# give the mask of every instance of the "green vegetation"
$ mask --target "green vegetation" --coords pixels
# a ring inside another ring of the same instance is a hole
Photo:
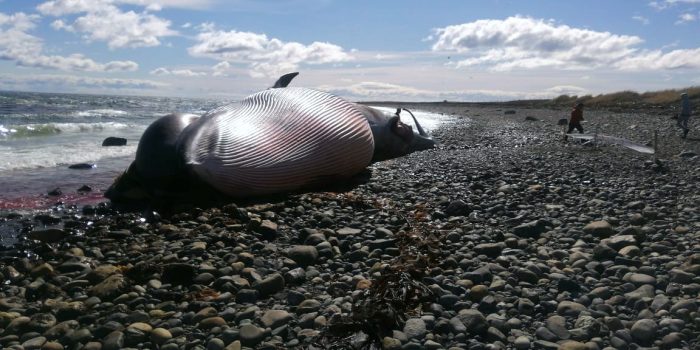
[[[561,95],[551,100],[549,103],[555,106],[571,106],[578,102],[582,102],[588,107],[600,108],[623,107],[636,107],[659,108],[675,107],[680,104],[680,93],[687,92],[692,104],[697,106],[700,101],[700,86],[696,86],[683,89],[674,89],[640,93],[629,90],[594,96],[589,95],[583,96],[575,96]]]

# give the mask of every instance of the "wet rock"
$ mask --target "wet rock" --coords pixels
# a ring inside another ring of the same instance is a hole
[[[30,239],[37,240],[46,243],[54,243],[59,242],[63,240],[71,234],[61,229],[56,229],[50,228],[52,229],[35,230],[28,233],[27,236]]]
[[[96,167],[96,164],[92,163],[75,163],[77,164],[72,164],[67,167],[70,169],[83,170],[87,169],[91,169]]]
[[[127,142],[128,141],[124,138],[118,137],[114,137],[110,136],[110,137],[105,138],[102,143],[103,148],[104,147],[115,146],[126,146]]]

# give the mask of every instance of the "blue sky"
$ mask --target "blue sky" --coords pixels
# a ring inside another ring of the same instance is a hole
[[[391,100],[422,101],[449,100],[472,101],[547,98],[563,94],[584,95],[626,90],[647,91],[700,85],[700,0],[612,1],[448,1],[234,0],[0,0],[0,90],[239,98],[270,86],[279,74],[298,70],[302,74],[291,84],[321,89],[355,100]]]

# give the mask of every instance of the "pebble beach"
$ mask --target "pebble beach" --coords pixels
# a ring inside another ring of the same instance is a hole
[[[569,110],[550,110],[521,105],[436,103],[407,104],[403,107],[440,113],[456,120],[431,132],[440,145],[435,149],[371,165],[367,179],[346,190],[292,194],[269,200],[230,203],[212,207],[196,207],[173,213],[115,211],[108,203],[80,206],[59,206],[47,211],[25,212],[4,211],[0,216],[1,230],[19,233],[18,243],[0,250],[0,347],[10,349],[210,349],[565,349],[569,350],[626,349],[700,349],[700,124],[694,116],[688,138],[683,140],[670,110],[584,110],[584,128],[651,146],[657,132],[657,158],[617,146],[564,142],[559,119],[568,117]]]

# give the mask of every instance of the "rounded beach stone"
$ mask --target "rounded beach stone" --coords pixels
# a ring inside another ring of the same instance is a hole
[[[603,221],[595,221],[588,224],[584,226],[583,231],[588,234],[599,237],[608,237],[612,235],[614,231],[610,223],[607,221],[601,220]]]
[[[469,298],[473,301],[477,302],[481,300],[487,295],[488,295],[488,287],[484,285],[479,284],[472,287],[471,288],[469,294]]]
[[[210,329],[214,327],[219,327],[227,324],[225,320],[221,317],[218,316],[214,317],[210,317],[203,319],[199,322],[198,328],[203,329]]]
[[[283,290],[285,286],[285,282],[284,277],[278,273],[274,273],[260,281],[254,284],[254,288],[259,292],[261,296],[265,297]]]
[[[150,334],[150,338],[152,342],[158,345],[160,345],[166,342],[172,338],[173,337],[170,331],[166,329],[162,328],[159,327],[152,330]]]
[[[264,338],[264,330],[254,325],[250,324],[246,324],[241,327],[239,331],[239,335],[241,343],[245,346],[254,346],[261,342]]]
[[[315,246],[309,245],[298,245],[294,246],[288,250],[288,254],[289,258],[293,260],[301,266],[308,266],[314,264],[318,258],[318,252]]]
[[[635,322],[630,329],[630,333],[632,338],[644,344],[648,343],[652,341],[656,338],[656,333],[658,328],[658,324],[654,320],[650,319],[642,319]]]
[[[404,326],[403,331],[409,339],[416,339],[420,340],[424,338],[427,332],[426,325],[423,319],[419,318],[412,318],[407,320]]]
[[[285,324],[291,320],[292,316],[287,311],[283,310],[268,310],[261,318],[261,323],[266,327],[274,329]]]
[[[571,301],[565,300],[560,302],[557,306],[557,313],[561,315],[568,316],[576,316],[582,311],[586,309],[584,305]]]

